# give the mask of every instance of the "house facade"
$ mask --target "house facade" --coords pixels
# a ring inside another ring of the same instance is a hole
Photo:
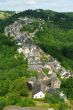
[[[40,99],[45,97],[45,94],[41,91],[33,95],[33,98],[36,99]]]

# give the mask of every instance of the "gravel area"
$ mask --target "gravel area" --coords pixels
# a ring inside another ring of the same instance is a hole
[[[21,107],[10,106],[12,107],[5,107],[4,110],[50,110],[46,108],[41,108],[29,107],[19,108]]]

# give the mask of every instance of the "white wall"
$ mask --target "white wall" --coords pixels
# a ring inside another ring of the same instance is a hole
[[[41,90],[40,92],[34,95],[33,97],[34,99],[43,98],[45,97],[45,95]]]

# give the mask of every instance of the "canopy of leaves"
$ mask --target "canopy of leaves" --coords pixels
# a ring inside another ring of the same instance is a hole
[[[17,47],[18,48],[15,41],[13,40],[15,39],[8,37],[10,36],[6,37],[5,35],[1,34],[0,37],[0,97],[3,97],[0,100],[0,110],[2,110],[5,105],[16,105],[14,104],[19,103],[22,98],[23,97],[24,97],[28,98],[29,96],[29,90],[27,84],[28,79],[31,75],[35,75],[36,73],[37,72],[33,72],[27,71],[28,66],[27,64],[27,60],[28,59],[24,58],[23,54],[19,54],[17,51]],[[28,104],[27,102],[27,106],[30,105],[32,105],[32,101],[31,100]]]
[[[39,45],[46,53],[50,54],[55,58],[60,61],[62,65],[66,67],[66,68],[72,70],[73,72],[73,29],[68,29],[66,30],[60,27],[57,27],[59,26],[52,23],[49,23],[48,21],[46,22],[45,23],[43,29],[43,31],[38,31],[35,36],[34,39],[34,40],[38,46]]]
[[[62,91],[66,94],[67,98],[72,99],[73,99],[73,77],[71,77],[67,79],[62,81],[61,88]]]

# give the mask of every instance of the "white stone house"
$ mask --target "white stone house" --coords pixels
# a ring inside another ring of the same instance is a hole
[[[33,95],[33,98],[36,99],[40,99],[45,97],[45,94],[41,91]]]
[[[45,97],[45,86],[42,86],[42,84],[38,82],[37,82],[33,88],[32,93],[32,97],[35,99],[40,99]]]

